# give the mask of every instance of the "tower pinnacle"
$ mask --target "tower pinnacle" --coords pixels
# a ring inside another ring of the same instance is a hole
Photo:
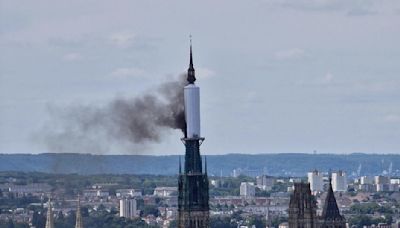
[[[187,80],[189,83],[190,84],[194,84],[195,80],[196,82],[195,74],[195,70],[193,65],[192,48],[192,39],[190,34],[190,61],[188,71]]]

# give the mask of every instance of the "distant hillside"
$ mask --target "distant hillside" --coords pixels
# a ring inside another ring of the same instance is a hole
[[[323,154],[311,155],[313,154],[260,154],[256,155],[234,154],[229,154],[225,155],[213,155],[207,156],[208,166],[210,175],[230,175],[234,169],[242,169],[245,175],[254,176],[263,173],[276,176],[304,176],[308,170],[316,169],[323,171],[336,170],[340,169],[345,170],[348,174],[355,173],[360,169],[360,175],[375,175],[389,172],[391,166],[392,174],[400,177],[400,155],[380,155],[358,154],[343,155]],[[34,155],[26,154],[0,154],[0,171],[12,171],[58,173],[68,173],[91,174],[107,173],[120,174],[149,174],[172,175],[177,173],[178,169],[178,156],[174,155],[166,156],[122,155],[101,155],[79,154],[56,154],[49,153],[45,154]]]

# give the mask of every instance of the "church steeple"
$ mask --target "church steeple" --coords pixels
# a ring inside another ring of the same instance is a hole
[[[336,200],[334,194],[331,181],[331,178],[329,178],[329,186],[322,213],[322,219],[327,220],[327,219],[332,220],[342,219],[342,217],[340,214],[339,208],[338,208]]]
[[[193,64],[192,47],[192,40],[190,35],[190,59],[188,71],[187,80],[189,84],[194,84],[195,80],[196,82],[195,74],[195,70]]]
[[[190,55],[189,66],[187,76],[187,80],[188,84],[184,87],[183,91],[186,126],[186,132],[185,136],[182,140],[185,146],[184,169],[179,168],[178,191],[178,228],[209,228],[209,196],[208,179],[207,174],[203,172],[203,161],[200,152],[200,147],[204,139],[200,133],[200,88],[193,83],[196,81],[193,60],[192,44],[190,42]]]
[[[345,227],[346,223],[345,219],[340,213],[334,194],[331,181],[331,176],[329,179],[329,186],[327,194],[323,208],[322,214],[320,218],[321,220],[321,226],[322,228],[335,227],[333,228]]]

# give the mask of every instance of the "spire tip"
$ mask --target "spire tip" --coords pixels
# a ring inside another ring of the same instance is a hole
[[[189,36],[190,40],[190,60],[189,67],[188,71],[187,80],[189,83],[190,84],[194,84],[194,83],[196,80],[195,75],[195,71],[193,65],[192,48],[192,35]]]

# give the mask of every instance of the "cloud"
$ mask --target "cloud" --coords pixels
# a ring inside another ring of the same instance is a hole
[[[291,8],[299,10],[335,10],[341,7],[342,4],[338,1],[334,0],[298,0],[294,1],[288,0],[267,0],[268,3],[278,6],[286,8]]]
[[[389,114],[385,115],[383,119],[385,122],[392,123],[400,123],[400,115],[398,114]]]
[[[321,11],[342,12],[349,16],[361,16],[374,15],[384,13],[393,13],[393,9],[399,7],[399,0],[387,0],[383,1],[367,0],[294,0],[264,0],[265,3],[269,5],[274,7],[278,7],[286,9],[291,9],[301,11]]]
[[[378,14],[378,11],[374,10],[372,10],[359,8],[357,9],[352,9],[347,12],[347,15],[350,16],[361,16],[374,15]]]
[[[82,55],[80,53],[76,53],[72,52],[74,53],[68,53],[63,56],[63,59],[66,61],[70,61],[70,62],[82,60]]]
[[[285,60],[289,59],[300,58],[304,56],[305,55],[305,51],[302,49],[296,48],[292,48],[294,49],[283,50],[279,51],[274,54],[276,59],[281,60]]]
[[[295,83],[297,85],[301,86],[320,87],[325,87],[330,86],[328,87],[346,86],[346,84],[337,80],[335,80],[335,75],[329,72],[325,73],[327,74],[317,77],[304,79],[304,78]]]
[[[289,0],[267,0],[266,2],[273,5],[278,6],[285,8],[290,8],[298,10],[319,11],[331,11],[344,10],[357,9],[362,8],[371,7],[373,2],[372,0],[362,0],[364,1],[356,0],[349,0],[345,1],[341,0],[295,0],[297,1]]]
[[[371,93],[383,93],[396,92],[400,91],[400,80],[380,80],[378,81],[361,81],[355,82],[353,86],[354,88],[355,89]]]
[[[120,78],[122,79],[134,77],[140,77],[144,75],[144,70],[135,67],[132,67],[128,68],[118,68],[114,70],[114,71],[110,73],[110,76],[113,78]]]
[[[318,84],[330,84],[332,83],[334,79],[334,75],[333,74],[328,72],[329,73],[325,74],[325,76],[317,80]]]
[[[133,42],[134,43],[136,35],[132,32],[126,31],[121,32],[115,33],[110,36],[110,39],[111,43],[118,47],[122,48],[126,48],[132,46]]]
[[[208,68],[207,68],[200,67],[196,68],[196,77],[203,79],[205,79],[210,78],[215,76],[215,71],[212,70]]]

